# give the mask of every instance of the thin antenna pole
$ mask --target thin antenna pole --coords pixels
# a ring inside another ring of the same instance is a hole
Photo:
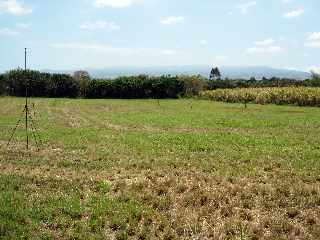
[[[28,87],[27,70],[27,48],[25,48],[25,123],[26,139],[26,145],[27,151],[29,148],[29,144],[28,127]]]
[[[25,105],[20,117],[14,129],[13,130],[10,138],[7,145],[9,147],[18,128],[20,124],[24,119],[25,121],[25,126],[26,142],[26,146],[27,152],[29,149],[29,129],[30,131],[30,138],[34,137],[35,143],[37,147],[37,150],[40,151],[39,144],[41,144],[41,140],[40,136],[36,133],[37,129],[35,125],[35,123],[32,117],[28,106],[29,84],[30,80],[28,79],[27,66],[27,48],[25,48],[24,63],[24,69],[23,73],[22,78],[25,82]]]

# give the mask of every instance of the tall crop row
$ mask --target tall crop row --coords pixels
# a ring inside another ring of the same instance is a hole
[[[209,99],[215,101],[219,101],[233,103],[248,103],[250,102],[260,104],[292,104],[300,106],[320,106],[320,88],[302,87],[284,87],[282,88],[275,87],[271,88],[252,88],[230,89],[221,89],[210,91],[205,91],[200,93],[201,98]]]

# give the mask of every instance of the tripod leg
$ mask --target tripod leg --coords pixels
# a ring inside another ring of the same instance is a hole
[[[25,126],[26,136],[26,140],[27,144],[26,142],[26,148],[28,152],[29,149],[29,141],[28,126],[28,119],[29,111],[27,102],[26,101],[25,110]]]
[[[31,115],[29,115],[30,120],[32,129],[32,133],[35,140],[35,141],[38,151],[40,150],[39,145],[39,144],[42,145],[40,136],[37,133],[37,129],[35,125],[35,121],[33,119]]]
[[[24,109],[17,123],[16,124],[15,128],[13,130],[10,138],[7,144],[8,148],[9,147],[11,143],[16,131],[22,120],[22,118],[24,114],[26,109],[24,107]]]
[[[36,131],[33,126],[33,124],[31,130],[31,131],[35,141],[38,152],[40,150],[37,138]]]

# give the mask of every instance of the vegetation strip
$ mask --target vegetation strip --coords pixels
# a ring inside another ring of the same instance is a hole
[[[275,104],[282,105],[287,104],[291,104],[301,106],[313,106],[320,107],[320,88],[296,87],[287,87],[279,88],[273,87],[275,88],[253,88],[231,89],[222,89],[211,91],[206,91],[201,93],[200,96],[203,98],[209,99],[213,101],[220,101],[232,103],[240,103]]]

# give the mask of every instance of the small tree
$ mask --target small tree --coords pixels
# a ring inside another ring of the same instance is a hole
[[[212,68],[211,72],[210,73],[210,80],[216,80],[221,79],[221,74],[217,66],[216,68]]]
[[[0,96],[5,94],[5,76],[2,74],[0,74]]]
[[[90,74],[86,71],[76,71],[75,73],[74,71],[73,78],[79,83],[80,91],[80,96],[82,97],[86,97],[90,79],[91,79]]]
[[[202,91],[205,89],[207,82],[205,78],[200,75],[191,76],[185,75],[182,75],[178,76],[179,80],[183,82],[184,84],[184,96],[187,97],[191,97],[196,96]]]
[[[320,79],[320,74],[313,71],[311,71],[311,76],[313,80],[318,79]]]

